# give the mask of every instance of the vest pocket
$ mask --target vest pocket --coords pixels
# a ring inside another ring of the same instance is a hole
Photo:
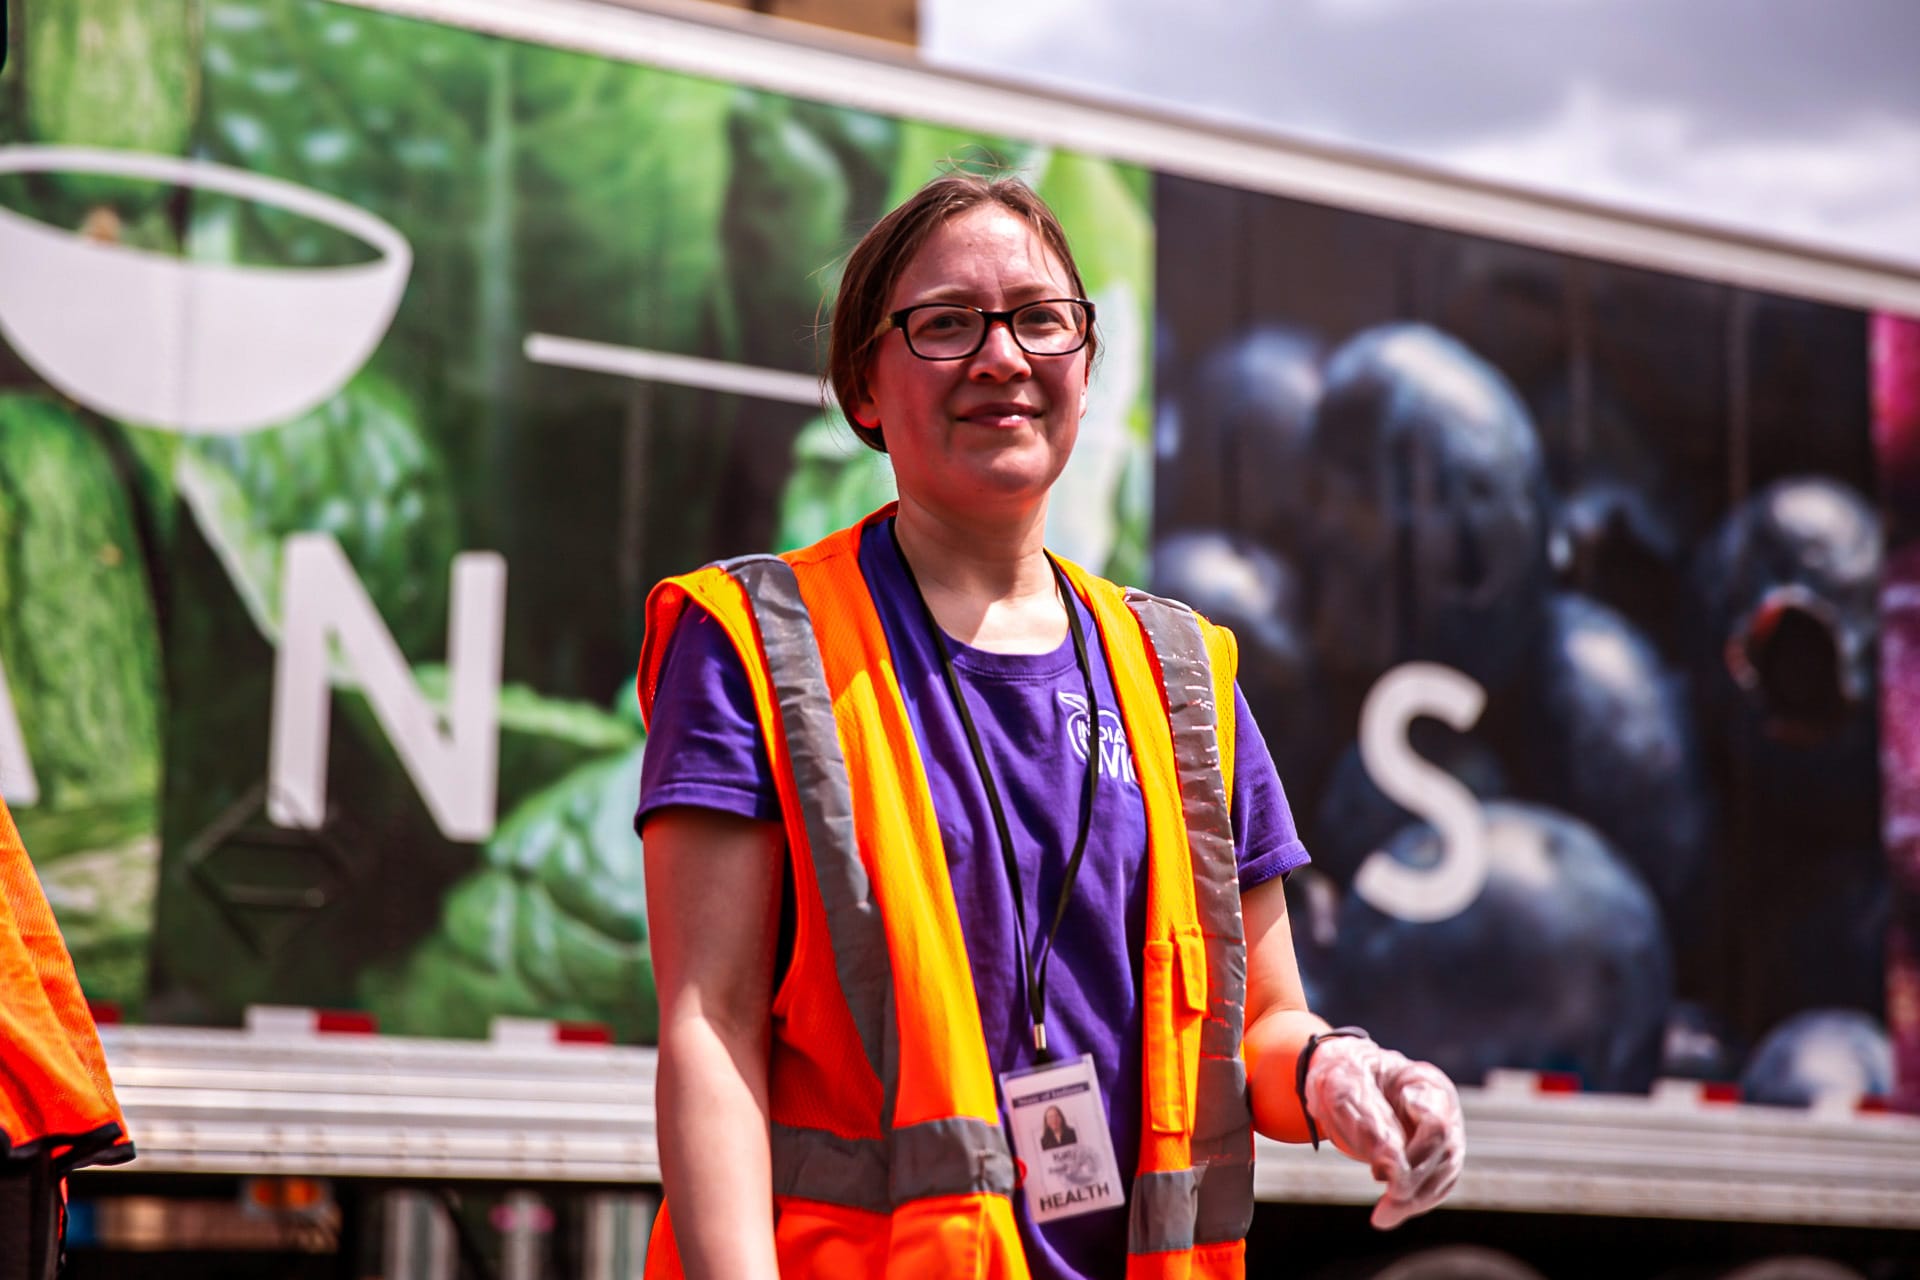
[[[1158,1133],[1176,1134],[1188,1131],[1188,1092],[1179,1026],[1183,1019],[1176,1014],[1177,1007],[1184,1006],[1186,993],[1179,950],[1173,941],[1148,941],[1143,950],[1144,1017],[1147,1033],[1144,1079],[1148,1095],[1149,1126]]]
[[[1180,1022],[1180,1037],[1177,1051],[1182,1067],[1188,1117],[1198,1117],[1199,1056],[1202,1024],[1207,1014],[1209,999],[1208,973],[1205,940],[1198,928],[1182,931],[1176,938],[1180,975],[1178,990],[1183,997],[1186,1016]]]
[[[1178,948],[1185,1007],[1191,1013],[1204,1016],[1208,1006],[1208,977],[1205,941],[1198,928],[1181,932],[1176,939]]]

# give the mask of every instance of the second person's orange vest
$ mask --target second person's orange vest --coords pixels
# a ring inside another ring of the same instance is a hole
[[[0,1167],[0,1174],[33,1165],[46,1166],[57,1179],[81,1165],[122,1163],[134,1155],[110,1080],[95,1025],[77,980],[70,956],[5,802],[0,799]]]

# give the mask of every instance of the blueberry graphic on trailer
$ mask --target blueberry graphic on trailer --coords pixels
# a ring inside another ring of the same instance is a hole
[[[1368,773],[1357,744],[1347,747],[1335,763],[1315,813],[1315,823],[1309,846],[1313,851],[1312,867],[1344,889],[1349,886],[1361,863],[1417,817],[1385,795]],[[1494,752],[1481,740],[1455,731],[1438,721],[1423,717],[1409,725],[1409,740],[1417,754],[1454,776],[1483,801],[1509,794],[1506,773]]]
[[[1787,748],[1808,752],[1831,745],[1867,716],[1872,691],[1878,595],[1883,556],[1878,514],[1862,494],[1829,476],[1800,476],[1777,481],[1733,510],[1700,558],[1697,573],[1700,614],[1696,652],[1711,697],[1726,719]]]
[[[1325,693],[1311,653],[1303,577],[1290,562],[1268,549],[1220,529],[1189,529],[1168,534],[1153,549],[1150,577],[1152,591],[1182,601],[1204,617],[1233,631],[1240,645],[1239,687],[1288,788],[1309,791],[1331,747],[1323,740],[1334,717],[1325,708]]]
[[[1220,496],[1228,504],[1226,521],[1264,546],[1289,552],[1299,551],[1307,509],[1307,454],[1314,408],[1322,389],[1320,340],[1296,329],[1262,324],[1232,337],[1207,354],[1190,400],[1189,442],[1224,462],[1224,480]],[[1191,518],[1219,519],[1223,512],[1190,507],[1181,512]]]
[[[1311,442],[1312,548],[1317,575],[1314,631],[1320,658],[1331,667],[1363,678],[1414,657],[1440,661],[1495,687],[1527,651],[1538,623],[1549,573],[1545,470],[1535,427],[1512,387],[1497,369],[1449,336],[1424,325],[1390,324],[1365,331],[1342,346],[1328,362],[1324,393],[1316,408]]]
[[[1327,1003],[1330,1018],[1357,1023],[1465,1080],[1478,1081],[1496,1067],[1574,1072],[1589,1089],[1641,1092],[1650,1086],[1659,1063],[1673,988],[1672,963],[1658,907],[1642,881],[1599,832],[1569,816],[1538,805],[1496,800],[1484,805],[1488,873],[1484,889],[1463,912],[1431,924],[1394,919],[1353,893],[1344,897],[1337,926],[1337,965]],[[1442,855],[1441,840],[1430,825],[1404,826],[1386,845],[1386,854],[1411,867],[1429,867]]]
[[[1806,1107],[1829,1101],[1851,1104],[1865,1097],[1882,1096],[1892,1091],[1894,1076],[1892,1047],[1885,1030],[1876,1019],[1855,1009],[1815,1009],[1796,1014],[1773,1029],[1756,1049],[1739,1081],[1746,1100],[1757,1104]]]
[[[1517,741],[1526,744],[1519,771],[1522,791],[1592,825],[1646,882],[1670,922],[1693,918],[1700,910],[1713,826],[1712,799],[1686,693],[1644,634],[1618,612],[1586,596],[1565,591],[1549,598],[1540,641],[1505,708]]]

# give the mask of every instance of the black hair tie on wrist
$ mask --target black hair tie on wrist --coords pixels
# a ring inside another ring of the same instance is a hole
[[[1298,1056],[1296,1070],[1296,1092],[1313,1147],[1317,1152],[1321,1139],[1320,1132],[1307,1104],[1305,1089],[1310,1063],[1319,1044],[1325,1040],[1338,1037],[1357,1038],[1371,1041],[1371,1035],[1362,1028],[1355,1026],[1345,1026],[1310,1035]]]

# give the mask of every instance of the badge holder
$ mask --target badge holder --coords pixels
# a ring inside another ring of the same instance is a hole
[[[1101,1092],[1090,1054],[1076,1059],[1000,1075],[1000,1083],[1015,1152],[1024,1171],[1023,1186],[1031,1219],[1038,1223],[1124,1206],[1125,1191],[1111,1143]]]

